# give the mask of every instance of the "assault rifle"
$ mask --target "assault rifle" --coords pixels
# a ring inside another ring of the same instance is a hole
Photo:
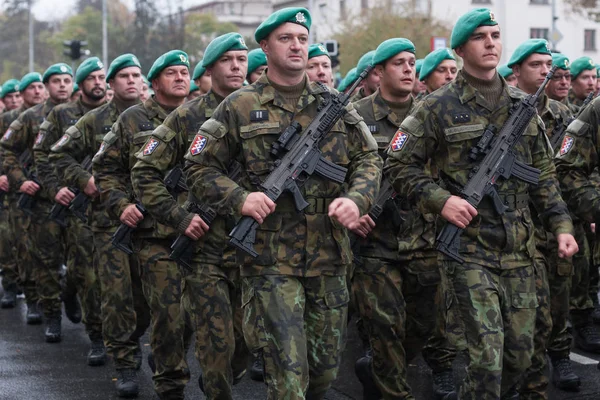
[[[281,135],[273,149],[278,154],[285,151],[284,155],[275,162],[275,166],[259,188],[275,203],[285,191],[289,192],[293,197],[296,209],[300,211],[304,210],[309,204],[302,196],[300,188],[309,176],[315,173],[338,183],[344,183],[347,169],[329,161],[323,158],[319,149],[319,143],[345,113],[345,108],[349,101],[349,96],[373,68],[371,67],[363,71],[347,93],[331,94],[326,97],[324,104],[319,107],[317,115],[300,136],[301,127],[297,122],[293,122]],[[251,217],[243,216],[230,233],[230,244],[246,252],[254,257],[259,256],[253,246],[256,237],[256,233],[259,223]]]
[[[571,117],[565,124],[561,124],[554,129],[550,142],[552,148],[555,154],[559,149],[563,142],[567,129],[568,125],[580,116],[582,112],[593,99],[594,97],[594,92],[591,92],[586,98],[576,115]]]
[[[29,149],[26,149],[19,157],[18,161],[26,176],[30,180],[41,186],[41,183],[39,182],[35,173],[31,171],[33,164],[33,155]],[[21,193],[17,203],[17,207],[30,216],[34,215],[33,209],[37,201],[36,196],[32,196],[26,193]]]
[[[133,254],[132,244],[131,239],[131,234],[135,229],[123,223],[122,222],[118,229],[116,230],[111,239],[111,242],[115,247],[129,255]],[[144,217],[147,215],[147,210],[139,203],[135,205],[136,209],[141,212]]]
[[[80,219],[84,222],[88,222],[85,213],[89,200],[88,196],[83,192],[78,189],[73,187],[67,188],[76,195],[67,207],[59,203],[55,203],[50,212],[49,218],[54,221],[59,225],[63,227],[67,227],[67,223],[66,219],[68,210],[70,210]],[[82,163],[82,167],[87,171],[91,170],[92,160],[90,156],[86,156]]]
[[[517,160],[513,150],[515,145],[521,138],[530,122],[537,115],[536,104],[556,69],[555,65],[546,76],[545,80],[535,94],[529,95],[513,107],[507,120],[496,136],[493,128],[488,128],[475,148],[485,155],[481,163],[473,169],[467,182],[459,195],[476,209],[485,195],[490,197],[497,212],[501,215],[508,209],[502,201],[496,189],[496,183],[499,178],[509,179],[513,176],[535,186],[539,180],[540,171]],[[442,253],[458,262],[463,263],[464,259],[458,253],[462,229],[451,223],[447,222],[437,238],[436,248]]]

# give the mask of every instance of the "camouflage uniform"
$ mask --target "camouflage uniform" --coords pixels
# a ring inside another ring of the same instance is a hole
[[[528,204],[527,189],[546,226],[556,234],[573,232],[573,227],[565,205],[561,199],[542,121],[533,119],[514,149],[518,158],[541,170],[538,186],[530,186],[515,178],[498,182],[498,193],[510,210],[500,217],[487,197],[480,203],[477,215],[462,234],[459,251],[465,259],[464,265],[445,258],[444,267],[453,283],[464,325],[470,360],[466,377],[459,391],[459,399],[497,399],[515,387],[524,372],[530,365],[534,347],[533,340],[537,301],[533,261],[535,254],[534,228]],[[425,172],[425,165],[430,160],[439,170],[441,181],[455,195],[466,182],[471,171],[478,163],[470,159],[469,154],[490,122],[499,127],[507,120],[511,106],[522,97],[522,92],[509,87],[501,80],[503,87],[497,106],[492,107],[474,87],[467,83],[464,72],[460,70],[456,80],[426,97],[413,114],[406,118],[401,125],[397,145],[392,144],[385,171],[399,193],[406,196],[414,196],[421,212],[439,214],[451,193],[436,184]],[[486,341],[480,340],[484,332]]]
[[[359,90],[354,93],[350,99],[350,103],[358,102],[360,100],[368,96],[366,95],[363,87],[362,86]]]
[[[407,380],[407,365],[422,349],[425,341],[433,332],[436,314],[435,298],[440,281],[440,274],[437,253],[433,247],[435,235],[434,215],[424,216],[414,210],[404,197],[398,196],[391,201],[386,202],[384,210],[366,240],[361,240],[359,254],[360,261],[356,266],[353,281],[353,286],[358,308],[367,328],[373,353],[372,371],[377,386],[385,398],[412,398],[411,390]],[[353,104],[366,123],[378,146],[380,154],[384,153],[402,121],[414,107],[412,97],[404,115],[399,115],[388,106],[379,91]],[[437,357],[425,357],[434,370],[450,369],[452,358],[443,365],[436,365]]]
[[[79,292],[82,309],[82,321],[91,340],[102,340],[102,330],[100,310],[100,290],[93,264],[93,237],[91,229],[70,212],[67,218],[68,228],[61,228],[61,239],[65,246],[65,255],[67,267],[67,290]],[[54,164],[49,161],[50,148],[55,142],[68,140],[69,136],[65,135],[65,131],[72,126],[86,113],[95,107],[86,104],[80,99],[73,102],[58,105],[50,112],[41,126],[33,147],[35,161],[40,181],[53,203],[57,193],[63,185],[59,184]]]
[[[120,221],[111,219],[106,209],[106,205],[97,198],[91,201],[88,223],[93,233],[93,244],[94,250],[93,263],[98,275],[101,297],[102,333],[108,353],[112,356],[116,369],[136,368],[134,353],[139,350],[139,339],[144,333],[150,322],[149,310],[142,293],[137,256],[129,256],[112,245],[111,238]],[[98,150],[106,133],[110,132],[111,127],[118,117],[128,107],[115,97],[108,103],[88,112],[72,127],[66,130],[68,139],[52,147],[49,157],[51,163],[55,163],[58,179],[62,185],[84,190],[92,174],[84,169],[80,164],[86,156],[93,156]]]
[[[262,352],[269,399],[322,399],[337,374],[345,332],[349,297],[345,276],[352,260],[348,236],[338,223],[327,216],[328,204],[341,195],[344,186],[314,175],[306,180],[301,190],[309,205],[303,214],[297,212],[290,196],[286,192],[278,200],[276,209],[258,228],[254,247],[260,256],[254,258],[247,256],[242,259],[242,302],[244,306],[244,334],[249,350],[254,353]],[[218,213],[239,218],[242,205],[247,194],[258,190],[257,183],[267,175],[274,162],[269,153],[272,144],[293,119],[305,127],[312,121],[319,105],[330,92],[323,85],[307,83],[294,108],[270,83],[264,73],[256,82],[231,94],[215,111],[212,118],[203,125],[187,155],[188,185],[192,194],[202,202],[213,205]],[[376,145],[358,113],[351,109],[322,140],[319,145],[324,157],[337,164],[348,167],[346,196],[357,203],[361,215],[371,209],[380,179],[381,160],[376,152]],[[235,183],[225,176],[232,160],[239,161],[248,174]]]
[[[138,253],[143,291],[152,316],[151,333],[151,345],[153,358],[156,365],[156,371],[153,377],[155,389],[162,399],[176,399],[183,398],[183,390],[189,379],[189,372],[185,358],[184,333],[185,322],[181,307],[181,275],[177,264],[169,259],[170,246],[174,238],[174,230],[157,222],[152,217],[148,216],[139,223],[133,236],[135,249]],[[125,208],[136,201],[131,185],[130,171],[136,161],[135,154],[142,148],[144,153],[151,153],[158,148],[153,142],[143,146],[153,131],[164,121],[169,111],[161,107],[152,96],[143,103],[129,108],[121,114],[109,133],[105,137],[99,151],[93,158],[93,171],[100,189],[100,198],[107,206],[107,210],[111,218],[118,221]]]
[[[229,248],[224,256],[224,250],[227,246],[227,232],[224,228],[223,217],[218,217],[206,235],[217,238],[218,246],[203,245],[211,239],[202,238],[193,258],[194,270],[183,274],[183,304],[190,317],[196,336],[196,355],[201,367],[204,392],[207,398],[232,399],[231,387],[233,379],[245,371],[247,362],[247,350],[242,333],[241,292],[239,269],[233,249]],[[153,133],[149,140],[159,141],[158,146],[149,156],[140,151],[137,155],[138,160],[132,170],[132,183],[137,196],[152,216],[162,223],[184,233],[193,216],[167,190],[162,180],[170,169],[183,164],[185,154],[202,124],[211,117],[214,110],[223,99],[210,90],[208,93],[184,104],[171,113]]]
[[[569,89],[567,100],[567,104],[569,107],[573,115],[577,114],[582,105],[583,105],[584,99],[583,100],[576,97],[572,89]]]
[[[26,253],[28,258],[22,262],[29,262],[33,264],[33,273],[39,297],[39,302],[46,318],[61,318],[61,290],[59,278],[60,268],[63,262],[64,247],[60,236],[60,226],[47,218],[52,204],[49,192],[42,186],[36,194],[36,202],[33,209],[34,215],[30,220],[28,231],[31,242]],[[24,112],[12,123],[0,142],[4,152],[3,166],[9,178],[10,185],[18,188],[28,179],[18,161],[19,156],[26,150],[32,151],[37,134],[44,119],[56,104],[49,98],[43,103],[37,105]],[[37,166],[33,166],[30,172],[35,174]]]

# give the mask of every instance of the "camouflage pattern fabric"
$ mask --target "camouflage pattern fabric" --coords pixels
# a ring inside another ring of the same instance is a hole
[[[573,115],[577,114],[582,105],[583,105],[584,99],[580,99],[576,97],[572,89],[569,89],[569,92],[567,98],[567,103]]]

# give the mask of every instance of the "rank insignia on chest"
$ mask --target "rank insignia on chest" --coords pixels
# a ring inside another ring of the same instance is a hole
[[[266,110],[254,110],[250,112],[250,120],[251,122],[255,122],[268,121],[269,118],[268,113]]]
[[[138,126],[140,131],[149,131],[154,129],[152,122],[148,121],[146,122],[140,122]]]
[[[200,153],[206,146],[207,142],[207,138],[199,134],[198,133],[195,137],[193,142],[190,148],[190,154],[194,156]]]
[[[159,143],[159,141],[155,139],[151,138],[147,143],[145,146],[143,151],[143,155],[147,155],[145,156],[152,154],[154,150],[158,147]]]
[[[111,126],[109,125],[107,125],[103,127],[103,133],[107,133],[111,131]]]
[[[69,137],[69,136],[65,134],[65,135],[62,136],[59,141],[55,143],[53,147],[55,148],[59,148],[63,146],[68,141]]]
[[[408,139],[408,134],[399,130],[398,130],[393,138],[391,142],[391,147],[393,151],[400,151],[405,145]]]
[[[565,136],[564,138],[559,152],[561,156],[566,154],[570,151],[574,144],[574,140],[573,137],[569,136]]]
[[[466,113],[458,113],[453,115],[453,123],[466,123],[471,121],[471,119],[470,114]]]
[[[40,131],[37,136],[34,143],[36,145],[40,145],[42,142],[45,136],[45,133],[42,131]]]
[[[9,128],[5,133],[2,138],[2,141],[6,141],[7,140],[11,137],[12,133],[12,130]]]
[[[367,126],[369,130],[371,133],[375,133],[378,132],[378,126],[375,124],[367,124]]]

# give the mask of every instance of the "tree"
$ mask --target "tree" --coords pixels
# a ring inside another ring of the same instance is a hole
[[[219,22],[213,14],[195,13],[189,13],[185,18],[185,31],[183,47],[187,51],[192,63],[195,63],[203,57],[204,51],[211,40],[217,36],[230,32],[237,32],[238,28],[235,24],[226,22]]]

